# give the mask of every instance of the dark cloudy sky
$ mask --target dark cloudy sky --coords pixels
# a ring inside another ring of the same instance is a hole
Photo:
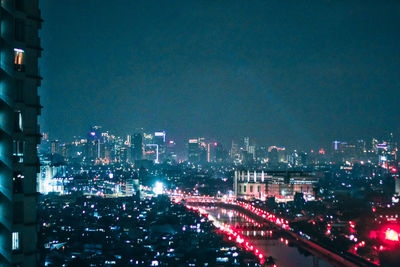
[[[143,0],[40,0],[44,22],[41,35],[44,50],[41,62],[41,73],[44,78],[40,92],[44,108],[41,120],[42,130],[49,132],[53,138],[67,138],[86,133],[91,125],[101,125],[117,133],[131,133],[134,128],[165,129],[168,135],[179,138],[201,136],[215,137],[229,143],[230,139],[247,135],[255,138],[258,144],[277,144],[302,146],[321,145],[336,139],[354,139],[358,137],[382,136],[392,130],[400,136],[400,2],[396,0],[310,0],[306,1],[290,0],[197,0]]]

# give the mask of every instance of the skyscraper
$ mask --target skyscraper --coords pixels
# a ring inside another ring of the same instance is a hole
[[[133,135],[133,159],[136,160],[141,160],[143,156],[143,146],[142,135],[141,133],[137,133]]]
[[[0,266],[37,266],[37,201],[36,180],[39,169],[39,161],[36,148],[40,141],[39,127],[37,117],[40,113],[41,108],[37,89],[41,81],[38,68],[38,59],[41,55],[40,39],[38,34],[42,21],[38,4],[38,0],[9,0],[1,2],[0,20],[1,24],[1,38],[0,47],[1,53],[0,76],[1,119],[0,128],[1,133],[0,146],[0,246]]]
[[[249,137],[244,137],[243,141],[244,145],[244,150],[248,152],[250,144],[250,142]]]
[[[198,163],[200,158],[200,145],[198,139],[189,139],[188,142],[188,159],[191,163],[192,162]]]
[[[155,132],[154,135],[153,140],[154,144],[158,145],[159,161],[161,162],[165,160],[166,148],[166,132],[164,131],[157,131],[159,132]]]
[[[167,152],[167,159],[170,160],[176,161],[178,160],[177,155],[177,148],[176,144],[174,140],[169,140],[167,143],[166,154]]]

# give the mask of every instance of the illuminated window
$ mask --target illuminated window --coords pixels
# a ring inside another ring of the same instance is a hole
[[[12,235],[12,250],[19,250],[20,248],[19,232],[13,232]]]
[[[16,162],[22,163],[23,161],[24,151],[24,147],[25,145],[23,141],[15,140],[13,142],[13,155],[15,159]]]
[[[18,125],[20,130],[22,131],[23,129],[23,125],[22,114],[19,110],[18,115]]]
[[[14,61],[15,69],[18,71],[24,71],[24,50],[16,48],[14,48]]]
[[[21,110],[20,112],[19,110],[15,112],[15,129],[18,133],[19,132],[23,131],[23,123]]]
[[[15,54],[15,62],[14,60],[15,65],[23,65],[24,61],[24,50],[15,48],[14,50]]]

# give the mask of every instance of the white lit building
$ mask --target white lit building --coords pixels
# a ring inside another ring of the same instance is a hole
[[[318,182],[318,178],[311,173],[306,172],[288,171],[264,171],[236,170],[234,176],[234,192],[236,197],[240,198],[265,200],[270,197],[275,197],[277,202],[293,201],[295,193],[302,193],[307,199],[311,200],[315,198],[314,189],[314,185]]]
[[[64,191],[63,181],[66,175],[66,166],[62,165],[57,166],[53,165],[48,161],[44,161],[40,168],[40,172],[38,182],[38,191],[42,194],[54,193],[58,193],[62,194]]]

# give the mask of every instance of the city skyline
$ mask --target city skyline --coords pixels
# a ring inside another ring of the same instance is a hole
[[[0,102],[0,265],[20,267],[51,266],[254,266],[264,267],[298,266],[399,267],[400,262],[400,131],[398,105],[400,92],[400,2],[393,0],[336,0],[284,1],[124,0],[113,1],[97,0],[2,0],[0,4],[1,39],[0,46]]]
[[[189,136],[212,136],[225,142],[249,135],[261,143],[282,143],[288,146],[318,146],[338,138],[348,140],[373,136],[383,136],[388,132],[400,133],[396,123],[400,118],[396,107],[400,92],[400,47],[399,4],[395,1],[349,1],[342,3],[331,1],[315,1],[309,3],[270,1],[257,1],[251,6],[244,5],[244,1],[211,3],[190,1],[163,2],[139,1],[121,1],[121,5],[111,5],[95,1],[82,1],[57,2],[44,0],[40,3],[45,22],[41,32],[44,50],[41,66],[42,75],[46,77],[40,89],[44,109],[41,118],[42,130],[64,139],[97,123],[120,133],[133,130],[138,125],[148,128],[168,129],[169,133],[179,139]],[[86,10],[92,10],[97,16],[88,17]]]
[[[220,140],[215,137],[206,135],[204,136],[185,136],[180,139],[174,136],[171,136],[168,130],[162,129],[155,130],[153,129],[136,128],[131,132],[118,133],[112,129],[107,129],[100,126],[94,126],[88,128],[86,131],[75,134],[64,139],[53,136],[47,132],[43,132],[45,142],[46,141],[54,141],[56,140],[62,143],[69,143],[81,139],[87,139],[90,134],[90,129],[94,127],[99,127],[105,132],[118,138],[128,138],[129,135],[131,138],[138,133],[155,135],[153,134],[162,130],[165,134],[166,141],[173,141],[181,150],[191,138],[205,138],[210,143],[217,142],[222,144],[226,147],[230,147],[234,143],[239,145],[244,143],[244,138],[250,138],[250,145],[253,145],[257,147],[272,146],[281,146],[291,150],[307,151],[319,149],[332,149],[335,142],[343,142],[351,144],[362,141],[369,145],[375,140],[379,142],[387,142],[389,139],[395,142],[399,142],[399,135],[394,135],[393,132],[389,132],[381,136],[369,136],[357,137],[350,139],[336,138],[315,146],[287,145],[283,143],[278,143],[266,142],[262,143],[258,141],[250,134],[229,140]]]
[[[92,161],[96,164],[109,164],[113,162],[128,163],[137,163],[144,159],[157,164],[165,164],[186,162],[191,163],[219,163],[250,164],[256,163],[261,164],[266,164],[270,167],[275,168],[274,164],[270,165],[271,162],[288,162],[290,168],[302,162],[303,168],[311,157],[314,163],[321,162],[334,164],[338,161],[346,164],[379,162],[386,169],[388,165],[387,161],[397,160],[398,140],[391,132],[384,138],[371,137],[366,139],[348,140],[335,139],[321,147],[306,149],[299,147],[288,147],[283,144],[259,144],[250,136],[243,137],[239,140],[234,140],[227,144],[216,139],[202,136],[191,137],[180,140],[170,136],[167,131],[149,131],[142,129],[138,130],[133,134],[117,135],[111,131],[100,126],[93,126],[88,132],[75,136],[72,141],[51,138],[47,133],[43,133],[42,143],[39,148],[40,154],[44,157],[55,157],[56,161],[66,158],[80,158],[84,161]],[[339,154],[347,155],[339,158]]]

